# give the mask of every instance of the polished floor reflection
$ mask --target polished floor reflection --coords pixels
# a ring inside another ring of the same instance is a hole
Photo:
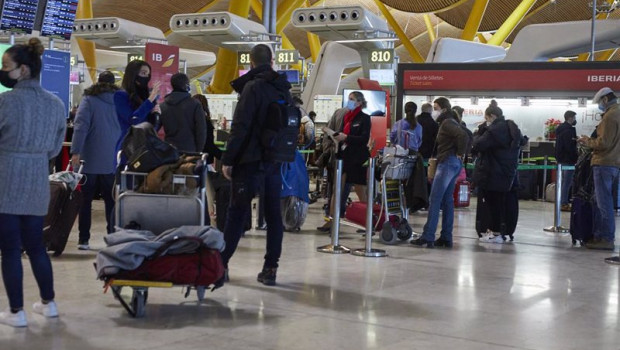
[[[57,297],[61,318],[49,321],[27,309],[29,328],[16,329],[0,325],[0,349],[282,349],[620,349],[619,300],[618,288],[620,268],[603,263],[603,259],[612,254],[572,247],[570,237],[542,232],[544,227],[552,225],[552,204],[540,202],[522,202],[519,225],[513,245],[478,244],[473,227],[475,208],[458,209],[455,224],[455,247],[451,250],[415,248],[406,243],[395,246],[375,245],[389,252],[388,258],[367,258],[317,253],[316,247],[329,243],[329,237],[314,230],[321,223],[320,204],[314,204],[302,232],[285,234],[283,254],[276,287],[267,287],[255,282],[265,248],[264,231],[251,231],[243,238],[230,266],[231,283],[212,293],[208,292],[206,302],[198,303],[193,295],[185,299],[181,288],[150,289],[145,319],[131,319],[110,293],[103,294],[102,283],[96,280],[92,264],[95,251],[77,251],[77,231],[72,234],[67,250],[60,258],[53,258]],[[32,305],[38,294],[29,266],[24,258],[26,306]],[[363,248],[364,240],[353,228],[343,227],[341,244],[354,248]],[[102,248],[103,217],[101,205],[96,203],[93,249]],[[425,219],[424,214],[414,214],[414,230],[420,231]],[[0,286],[0,309],[7,305],[4,289]]]

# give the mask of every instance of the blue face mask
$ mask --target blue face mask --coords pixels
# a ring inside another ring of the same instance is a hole
[[[353,110],[356,108],[356,102],[351,100],[350,99],[347,103],[346,108],[352,111]]]
[[[601,112],[605,112],[606,108],[604,103],[600,102],[599,101],[598,107]]]

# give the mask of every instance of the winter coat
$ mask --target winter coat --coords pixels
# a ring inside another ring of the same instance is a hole
[[[50,197],[50,187],[48,179],[49,171],[49,160],[53,158],[60,152],[65,135],[68,112],[59,98],[42,88],[38,79],[29,79],[18,82],[12,90],[0,94],[0,165],[0,214],[43,216],[47,214]]]
[[[512,187],[515,182],[517,174],[517,166],[520,149],[522,142],[522,137],[520,131],[512,121],[506,121],[503,117],[496,119],[489,127],[482,123],[474,139],[472,153],[478,156],[473,176],[474,183],[479,187],[488,191],[508,192]]]
[[[620,167],[620,104],[617,103],[607,109],[603,116],[603,119],[597,128],[597,138],[590,140],[585,144],[593,150],[592,165],[607,166]]]
[[[574,126],[564,121],[556,130],[555,156],[557,163],[564,164],[573,165],[577,162],[578,156],[577,141],[576,143],[577,134]]]
[[[221,159],[223,152],[215,145],[214,140],[215,142],[214,131],[215,129],[211,121],[207,120],[206,125],[207,130],[206,133],[206,141],[203,148],[203,152],[208,154],[207,164],[213,164],[214,158]]]
[[[161,118],[160,120],[165,132],[165,140],[183,152],[201,152],[204,147],[206,139],[207,129],[205,114],[199,101],[192,98],[188,92],[182,91],[174,91],[165,97],[164,101],[161,105]]]
[[[121,129],[117,116],[114,101],[114,93],[119,89],[112,84],[98,83],[85,90],[85,95],[79,106],[75,119],[71,150],[71,154],[79,154],[84,163],[83,173],[92,174],[111,174],[115,172],[116,145],[121,135]]]
[[[370,156],[370,153],[368,147],[368,142],[370,137],[371,123],[370,116],[360,111],[353,119],[351,122],[351,127],[348,135],[346,141],[340,143],[341,147],[341,154],[343,161],[343,166],[345,169],[345,173],[349,165],[356,166],[360,166],[368,160]],[[341,127],[338,131],[343,133],[344,125],[344,118]]]
[[[465,153],[467,145],[467,135],[456,119],[452,117],[451,112],[448,112],[441,115],[437,120],[440,121],[440,125],[436,140],[437,148],[437,156],[438,162],[441,162],[450,156],[457,156],[455,155],[463,156]]]
[[[234,112],[230,136],[227,144],[227,148],[222,157],[222,161],[224,165],[230,166],[261,161],[264,151],[260,141],[260,134],[270,104],[279,100],[284,100],[291,103],[292,98],[290,94],[291,85],[284,76],[277,73],[268,65],[263,65],[253,69],[231,83],[234,90],[241,94]]]
[[[422,142],[419,151],[422,155],[424,159],[428,159],[432,157],[435,145],[435,141],[437,137],[439,126],[429,113],[421,113],[417,118],[418,124],[422,126]]]
[[[119,151],[123,139],[132,125],[136,125],[148,121],[148,116],[156,104],[147,99],[136,109],[132,108],[132,103],[129,94],[123,90],[119,90],[114,95],[114,101],[116,109],[117,117],[118,118],[121,130],[121,135],[117,143],[116,151]]]

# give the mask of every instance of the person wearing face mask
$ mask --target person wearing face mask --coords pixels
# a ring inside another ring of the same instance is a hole
[[[452,111],[450,101],[443,96],[434,100],[434,115],[438,115],[437,121],[440,126],[436,141],[436,145],[438,165],[431,189],[426,223],[421,237],[410,242],[415,246],[432,248],[436,247],[453,248],[452,236],[454,211],[453,193],[456,181],[461,169],[467,142],[467,136],[460,126],[456,114]],[[442,211],[442,228],[440,238],[435,241],[435,235],[438,225],[440,210]]]
[[[560,125],[556,130],[555,156],[557,163],[567,166],[574,166],[578,160],[577,137],[575,125],[577,124],[575,111],[567,110],[564,115],[565,122]],[[569,204],[569,193],[573,178],[574,170],[563,170],[562,174],[561,203],[561,210],[570,212],[571,208]]]
[[[595,193],[594,210],[594,221],[593,240],[586,243],[586,247],[591,249],[614,250],[615,228],[614,201],[612,195],[612,186],[618,183],[620,176],[620,105],[614,91],[606,87],[599,90],[593,98],[593,102],[599,105],[599,109],[603,112],[602,120],[597,128],[597,138],[591,138],[583,136],[577,141],[593,150],[591,163],[593,175]]]
[[[165,132],[165,140],[182,152],[189,152],[194,153],[202,151],[205,145],[207,129],[205,115],[200,102],[191,98],[189,77],[182,73],[177,73],[172,76],[170,81],[173,91],[165,97],[164,101],[161,105],[161,123]]]
[[[343,163],[343,173],[342,180],[343,188],[341,198],[341,215],[346,209],[346,201],[350,193],[352,186],[355,186],[355,190],[359,200],[362,202],[367,202],[366,190],[367,172],[363,164],[370,158],[370,153],[367,145],[370,137],[371,121],[369,115],[362,111],[368,105],[363,95],[360,91],[355,91],[349,94],[343,119],[337,134],[333,137],[338,143],[339,150]],[[327,221],[325,225],[319,228],[319,231],[328,232],[331,228],[331,221]],[[333,210],[335,206],[331,205],[334,201],[330,201],[330,214],[333,218]]]
[[[514,122],[506,120],[501,109],[494,99],[485,111],[485,123],[480,126],[473,142],[472,154],[477,155],[476,164],[473,175],[473,181],[478,190],[479,202],[484,203],[485,210],[477,210],[476,225],[480,241],[486,243],[504,243],[507,236],[512,236],[516,222],[514,205],[513,196],[508,196],[509,193],[517,188],[517,167],[522,138],[520,131]],[[507,202],[511,204],[511,213],[507,212]]]
[[[114,101],[117,115],[121,129],[121,135],[117,143],[116,150],[116,154],[120,149],[122,141],[131,126],[144,122],[156,120],[161,111],[160,107],[156,104],[159,96],[161,82],[155,82],[151,91],[148,86],[151,78],[151,67],[147,62],[140,60],[134,60],[127,65],[125,71],[121,84],[122,90],[117,91],[114,96]]]
[[[27,327],[26,314],[24,310],[22,254],[22,248],[27,253],[29,262],[38,285],[41,301],[33,304],[33,311],[48,317],[58,317],[58,312],[55,299],[52,267],[43,240],[43,224],[50,198],[50,190],[48,178],[48,162],[60,151],[65,134],[68,111],[60,99],[40,86],[41,58],[44,48],[38,38],[31,38],[28,43],[15,45],[6,50],[2,57],[2,70],[0,70],[0,84],[13,90],[0,94],[0,104],[5,107],[0,109],[0,191],[0,249],[2,269],[2,277],[10,307],[4,312],[0,312],[0,322],[14,327]]]

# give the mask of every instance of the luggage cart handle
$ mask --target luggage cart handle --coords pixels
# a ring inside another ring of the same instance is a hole
[[[77,172],[79,174],[83,173],[82,172],[85,161],[84,160],[80,160],[80,165]],[[66,171],[70,171],[72,166],[71,162],[69,160],[69,164],[67,166]]]

